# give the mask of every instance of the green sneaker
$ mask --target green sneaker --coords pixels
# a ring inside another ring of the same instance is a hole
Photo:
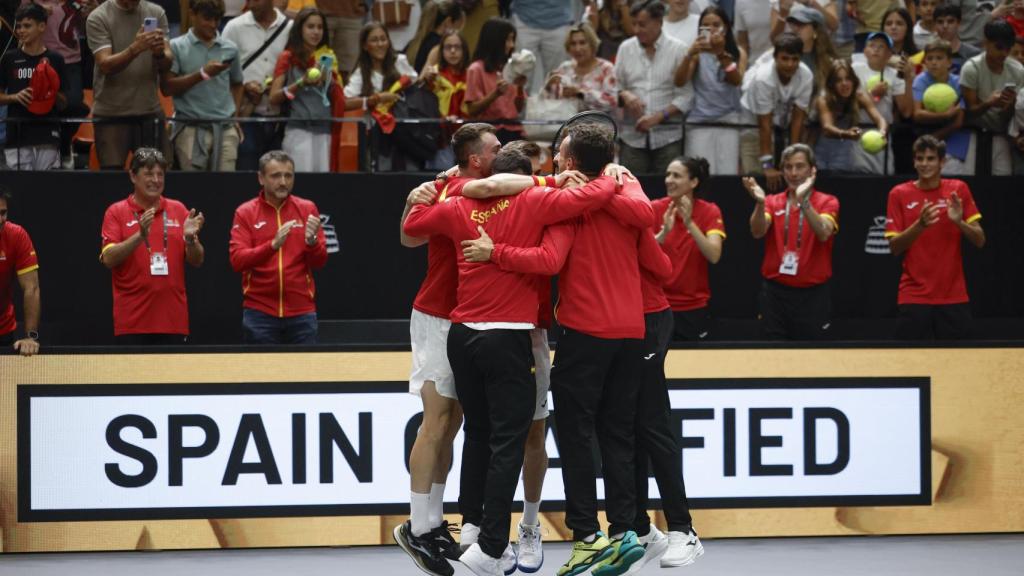
[[[614,553],[596,565],[592,571],[592,576],[620,576],[629,570],[631,566],[642,559],[645,552],[634,531],[628,531],[619,539],[612,540],[611,548]]]
[[[596,564],[612,556],[614,552],[612,543],[600,530],[594,542],[590,543],[581,540],[573,543],[572,553],[569,560],[557,570],[557,576],[576,576],[589,570]]]

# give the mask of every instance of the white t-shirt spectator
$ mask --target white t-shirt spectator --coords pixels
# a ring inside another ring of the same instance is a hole
[[[663,21],[662,32],[678,40],[687,46],[693,45],[697,37],[700,16],[690,12],[687,16],[687,17],[676,22],[669,22],[666,17]]]
[[[923,28],[920,21],[918,21],[913,28],[913,35],[915,46],[922,50],[932,41],[939,39],[938,35],[934,31],[929,31]]]
[[[734,28],[737,33],[746,31],[749,41],[749,52],[748,57],[752,61],[773,48],[770,36],[771,23],[770,18],[770,3],[763,0],[735,0],[735,23]]]
[[[807,66],[801,63],[797,71],[787,84],[783,84],[777,75],[774,59],[763,59],[757,63],[752,71],[748,71],[743,83],[741,99],[741,106],[756,116],[772,113],[774,126],[785,128],[789,125],[793,105],[806,112],[809,110],[814,82],[813,74]]]
[[[906,91],[906,79],[899,78],[897,70],[887,66],[880,72],[872,70],[862,55],[858,54],[853,57],[852,67],[860,82],[861,88],[864,92],[870,94],[867,88],[869,79],[876,76],[881,76],[881,79],[889,85],[889,89],[883,97],[874,102],[877,110],[887,123],[892,124],[894,120],[894,96],[903,95]],[[863,110],[861,116],[861,122],[871,122]]]
[[[256,22],[251,10],[233,19],[225,26],[223,37],[233,42],[239,49],[240,64],[243,65],[279,28],[284,27],[271,44],[247,67],[243,68],[243,82],[253,81],[264,84],[267,78],[273,78],[277,59],[286,47],[292,23],[283,13],[276,9],[276,18],[273,24],[265,29]],[[275,116],[279,114],[280,108],[269,103],[269,88],[254,109],[254,113],[263,116]]]

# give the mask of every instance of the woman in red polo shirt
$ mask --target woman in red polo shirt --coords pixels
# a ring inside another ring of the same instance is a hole
[[[681,157],[672,161],[667,168],[665,179],[667,196],[651,203],[662,224],[656,237],[663,250],[671,259],[673,266],[672,277],[663,288],[674,314],[674,339],[693,341],[706,338],[709,330],[708,302],[710,298],[708,275],[708,263],[715,264],[720,260],[726,235],[720,209],[715,203],[702,199],[709,177],[709,162],[701,157]]]

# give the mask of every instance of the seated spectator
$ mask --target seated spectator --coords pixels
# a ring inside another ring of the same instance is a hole
[[[992,160],[991,174],[996,175],[1010,175],[1013,171],[1013,164],[1021,161],[1021,157],[1013,152],[1014,147],[1005,136],[1013,113],[1017,95],[1024,87],[1024,66],[1007,57],[1014,43],[1014,30],[1005,20],[994,20],[984,26],[984,46],[985,52],[968,60],[962,68],[960,83],[967,109],[967,124],[984,130],[992,136]]]
[[[433,161],[427,163],[426,168],[433,170],[446,170],[456,164],[454,153],[450,143],[455,131],[460,127],[454,122],[467,117],[465,103],[467,70],[469,63],[469,53],[466,41],[460,33],[452,31],[443,35],[439,46],[441,50],[441,61],[437,67],[427,66],[422,77],[437,97],[440,117],[453,122],[443,124],[442,139],[438,152]]]
[[[66,107],[67,100],[62,90],[65,69],[62,56],[44,46],[43,37],[46,31],[47,13],[40,5],[28,4],[17,9],[15,16],[16,34],[19,44],[8,51],[0,62],[0,104],[7,104],[7,117],[18,121],[5,123],[7,143],[5,153],[7,167],[16,170],[47,170],[60,168],[60,124],[46,120],[60,118],[58,112]]]
[[[304,8],[298,14],[289,33],[287,48],[279,56],[275,69],[270,100],[275,106],[289,102],[289,121],[286,127],[282,148],[294,161],[295,172],[327,172],[330,167],[332,102],[341,98],[340,77],[337,72],[337,62],[329,45],[328,33],[324,26],[324,16],[315,8]],[[312,78],[308,72],[314,66],[320,72]],[[327,68],[322,59],[332,63]]]
[[[549,0],[515,0],[510,7],[511,21],[516,30],[516,50],[528,50],[536,56],[536,63],[532,78],[528,78],[529,93],[538,94],[543,87],[547,77],[565,58],[564,40],[574,19],[571,2],[553,2]]]
[[[819,169],[837,172],[870,172],[870,170],[861,170],[856,162],[857,151],[862,149],[859,141],[863,132],[859,125],[863,112],[867,115],[884,137],[888,135],[888,124],[875,107],[873,100],[862,90],[860,80],[846,60],[835,60],[826,78],[825,89],[815,98],[821,127],[821,133],[815,149]]]
[[[741,120],[740,103],[740,87],[747,68],[747,54],[735,41],[728,15],[720,7],[712,6],[705,9],[699,17],[700,28],[707,31],[690,46],[686,56],[675,73],[675,84],[679,86],[691,83],[694,94],[694,106],[687,118],[686,134],[685,149],[687,157],[707,156],[711,171],[718,175],[739,175],[739,128],[703,127],[699,123],[739,124]]]
[[[610,112],[617,107],[618,97],[618,90],[613,63],[596,56],[599,41],[595,33],[588,23],[580,23],[570,28],[565,41],[565,48],[571,58],[561,63],[549,76],[546,86],[546,96],[571,100],[576,103],[578,110],[598,110]]]
[[[662,25],[665,9],[663,4],[656,0],[647,0],[630,8],[637,34],[620,45],[615,64],[615,70],[623,112],[622,127],[619,134],[621,140],[620,163],[636,173],[663,173],[670,162],[682,152],[682,133],[676,122],[668,123],[674,116],[677,121],[690,108],[692,89],[688,87],[678,88],[674,82],[674,74],[687,54],[687,46],[663,33]]]
[[[764,173],[769,189],[774,192],[783,186],[783,176],[775,162],[775,149],[785,146],[784,131],[788,126],[790,143],[798,143],[802,141],[805,123],[810,107],[814,81],[813,74],[807,66],[801,62],[803,43],[801,39],[792,33],[783,33],[776,38],[773,59],[751,69],[744,76],[740,103],[744,110],[755,117],[758,126],[756,143],[742,143],[741,163],[743,173]]]
[[[400,97],[401,90],[417,78],[417,74],[404,55],[396,52],[391,44],[386,28],[378,22],[370,22],[364,26],[360,34],[360,51],[355,70],[344,89],[346,110],[362,109],[372,112],[380,105],[393,105]],[[410,162],[395,145],[386,128],[381,129],[379,122],[374,132],[376,168],[381,171],[402,170],[407,168],[406,161]]]
[[[172,58],[168,41],[168,24],[164,9],[149,0],[108,0],[99,5],[87,19],[87,37],[95,62],[93,81],[94,98],[93,117],[101,121],[94,126],[96,152],[101,168],[105,170],[123,170],[129,152],[141,146],[152,146],[169,153],[165,116],[157,92],[160,75],[170,69]],[[152,31],[140,30],[140,22],[148,18],[155,18],[156,26]]]
[[[803,41],[801,61],[812,71],[814,78],[815,94],[824,88],[825,78],[831,68],[831,63],[837,56],[829,34],[824,27],[824,19],[819,11],[797,4],[790,10],[786,22],[788,29]]]
[[[764,54],[773,51],[773,40],[770,35],[772,24],[770,3],[763,0],[735,0],[734,8],[735,20],[736,38],[738,45],[746,51],[751,62],[757,61]]]
[[[925,48],[924,64],[925,70],[916,77],[913,83],[913,93],[915,104],[914,120],[920,132],[928,132],[938,140],[944,140],[946,145],[946,158],[943,175],[974,174],[974,148],[970,132],[962,129],[964,118],[964,106],[959,84],[959,76],[951,72],[953,53],[951,45],[943,40],[936,40]],[[932,112],[923,106],[923,96],[928,87],[938,83],[947,83],[957,92],[958,101],[945,112]]]
[[[64,61],[64,72],[61,86],[61,90],[67,101],[67,105],[62,111],[64,117],[80,118],[88,115],[89,109],[85,106],[83,98],[82,50],[80,44],[80,38],[84,38],[84,28],[86,19],[97,4],[94,0],[82,0],[75,9],[71,3],[59,0],[21,0],[21,5],[38,4],[46,10],[48,15],[46,30],[42,38],[46,48],[60,55]],[[60,156],[62,168],[73,168],[73,160],[71,146],[72,138],[79,128],[79,124],[63,124],[61,128]]]
[[[667,10],[663,22],[663,32],[688,46],[692,45],[697,40],[699,15],[691,13],[691,0],[666,0]]]
[[[227,120],[233,117],[237,111],[235,103],[241,98],[243,77],[237,45],[218,34],[218,26],[224,15],[224,0],[192,0],[190,8],[191,27],[188,33],[171,41],[173,59],[171,69],[162,76],[161,86],[164,93],[173,97],[175,110],[174,118],[187,121],[173,123],[172,137],[177,165],[182,171],[205,170],[234,171],[241,131],[237,123]],[[226,119],[222,121],[187,122],[189,120],[206,120],[215,118]]]
[[[918,5],[916,11],[916,15],[918,20],[913,29],[913,35],[914,43],[918,46],[925,46],[934,40],[938,39],[934,14],[935,8],[939,5],[939,0],[918,0]]]
[[[771,28],[770,37],[773,39],[786,30],[786,26],[791,10],[795,7],[800,6],[814,10],[820,13],[822,17],[822,23],[828,34],[834,33],[839,27],[837,4],[831,0],[771,0]]]
[[[442,36],[461,30],[465,22],[465,15],[460,4],[454,0],[428,0],[424,5],[418,29],[414,37],[405,48],[405,56],[413,58],[414,68],[422,75],[427,65],[437,65],[444,57],[437,49],[440,45]]]
[[[913,65],[905,57],[895,61],[902,64],[903,68],[894,67],[892,62],[893,52],[891,39],[884,32],[876,32],[869,35],[864,50],[863,58],[858,58],[853,61],[852,68],[874,103],[880,115],[890,127],[889,136],[885,151],[875,154],[868,153],[861,147],[856,147],[854,157],[858,172],[866,172],[874,174],[893,173],[896,163],[893,144],[896,134],[894,123],[901,119],[912,119],[914,107],[912,92],[907,87],[906,78],[914,78]],[[912,125],[905,122],[899,125],[908,128],[907,132],[912,133]],[[862,124],[868,119],[862,112],[861,117]],[[866,89],[870,82],[874,84],[872,88]]]
[[[523,127],[516,119],[525,108],[526,100],[525,86],[528,79],[524,76],[517,77],[511,85],[503,76],[503,68],[515,48],[516,30],[509,21],[499,18],[491,18],[483,26],[476,50],[467,72],[467,88],[465,101],[468,117],[488,122],[494,125],[499,141],[503,144],[523,137]]]
[[[224,29],[223,37],[235,43],[238,48],[243,73],[244,89],[237,115],[241,117],[275,117],[280,115],[280,107],[271,104],[268,78],[272,80],[276,63],[280,55],[286,47],[292,23],[281,11],[274,7],[272,0],[248,0],[249,10],[231,21]],[[277,123],[244,122],[242,126],[243,139],[238,147],[237,170],[257,171],[259,158],[268,151],[280,149],[284,125]]]
[[[951,73],[959,74],[964,62],[981,53],[981,48],[962,42],[958,32],[962,18],[960,7],[952,4],[942,4],[934,10],[934,17],[936,21],[936,31],[939,38],[949,43],[952,50],[952,59],[953,63]]]
[[[633,0],[583,0],[586,6],[583,19],[589,23],[600,40],[597,56],[604,59],[614,62],[620,44],[635,33],[630,9]]]

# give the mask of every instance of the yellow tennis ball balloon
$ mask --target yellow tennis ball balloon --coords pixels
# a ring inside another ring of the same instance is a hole
[[[874,75],[869,77],[867,81],[866,85],[868,92],[872,92],[877,85],[882,82],[881,75]]]
[[[315,82],[320,79],[321,75],[321,71],[317,67],[312,67],[307,70],[306,77],[310,82]]]
[[[925,91],[923,97],[923,104],[926,109],[935,113],[941,113],[946,112],[957,103],[959,97],[953,87],[945,83],[936,83],[928,87]]]
[[[869,130],[864,132],[860,140],[862,148],[867,152],[873,154],[877,153],[884,149],[886,141],[882,133],[877,130]]]

